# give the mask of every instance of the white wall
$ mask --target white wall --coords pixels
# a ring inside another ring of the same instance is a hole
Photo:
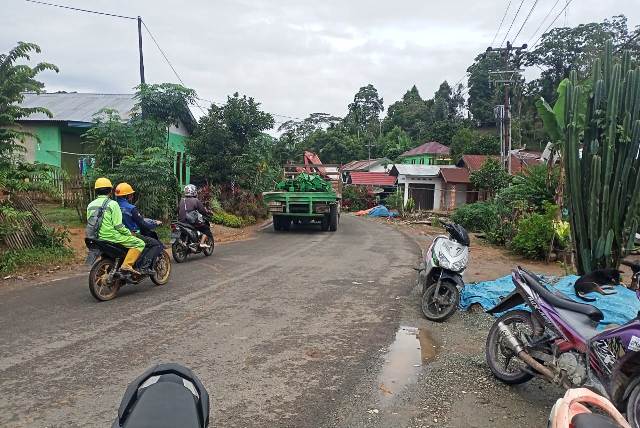
[[[411,176],[399,175],[398,178],[398,184],[409,184],[405,185],[404,194],[404,205],[407,202],[409,193],[408,190],[411,184],[434,184],[434,199],[433,210],[440,210],[441,204],[441,198],[443,186],[443,180],[438,176],[415,177]]]

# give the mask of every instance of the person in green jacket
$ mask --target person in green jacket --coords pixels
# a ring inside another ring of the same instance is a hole
[[[129,249],[119,270],[132,273],[139,274],[133,267],[134,264],[139,257],[145,246],[144,241],[132,235],[129,229],[122,224],[122,213],[119,204],[114,200],[110,200],[105,209],[102,222],[98,234],[99,239],[119,244]],[[90,218],[93,211],[100,209],[105,202],[110,196],[112,192],[112,184],[109,179],[102,177],[97,179],[94,186],[97,198],[90,203],[87,208],[87,218]]]

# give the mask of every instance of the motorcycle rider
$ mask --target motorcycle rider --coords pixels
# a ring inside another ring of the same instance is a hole
[[[139,268],[142,273],[150,273],[152,262],[160,255],[164,248],[163,244],[158,240],[153,237],[158,235],[152,230],[162,223],[155,220],[145,219],[140,213],[136,206],[132,202],[135,191],[130,184],[123,182],[116,186],[115,191],[117,202],[122,212],[124,226],[145,242],[145,248],[141,256],[141,262]]]
[[[210,242],[213,242],[213,237],[209,223],[206,219],[201,222],[193,223],[189,221],[187,215],[192,212],[196,211],[203,215],[210,215],[210,212],[205,208],[197,197],[197,190],[195,185],[189,184],[184,187],[184,197],[179,201],[178,208],[178,220],[183,223],[191,224],[194,228],[203,234],[199,244],[200,248],[208,248],[211,246],[205,242],[208,237]]]
[[[144,241],[132,235],[131,231],[123,225],[122,212],[118,203],[112,199],[105,206],[102,221],[98,234],[99,239],[119,244],[127,248],[128,251],[122,264],[119,270],[131,273],[140,274],[132,267],[140,256],[145,247]],[[87,206],[87,218],[90,218],[93,212],[100,209],[110,197],[112,193],[113,187],[111,181],[107,178],[101,177],[96,180],[94,185],[95,191],[97,197]]]

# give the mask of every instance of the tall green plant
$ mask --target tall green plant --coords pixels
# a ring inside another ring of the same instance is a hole
[[[590,79],[582,83],[578,83],[576,71],[570,73],[570,78],[563,81],[558,89],[559,97],[553,109],[543,99],[538,103],[546,128],[554,141],[560,144],[565,170],[568,202],[572,235],[576,251],[577,270],[581,274],[599,268],[610,267],[617,268],[622,258],[633,246],[640,213],[640,160],[638,155],[640,147],[640,68],[632,65],[631,56],[627,51],[619,58],[614,58],[613,45],[609,42],[602,57],[593,62]]]

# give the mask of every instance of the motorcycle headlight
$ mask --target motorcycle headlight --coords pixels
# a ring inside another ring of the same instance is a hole
[[[456,272],[459,272],[465,269],[467,265],[468,260],[466,258],[453,263],[451,271],[452,270]]]

